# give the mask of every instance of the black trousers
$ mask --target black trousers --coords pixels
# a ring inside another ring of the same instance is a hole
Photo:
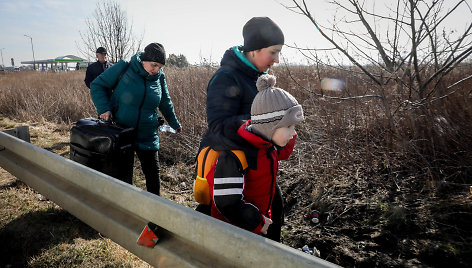
[[[140,161],[141,165],[146,181],[146,188],[148,192],[158,195],[160,195],[160,167],[158,155],[158,150],[136,150],[136,153]]]
[[[271,213],[271,218],[273,222],[269,227],[267,233],[266,237],[270,239],[275,241],[280,242],[281,232],[281,228],[284,222],[284,205],[282,193],[278,185],[276,185],[275,190],[274,197],[272,202]]]

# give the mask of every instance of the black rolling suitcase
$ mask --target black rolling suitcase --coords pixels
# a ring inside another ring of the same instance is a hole
[[[135,136],[133,128],[123,128],[111,123],[101,120],[93,118],[80,119],[71,129],[70,136],[70,159],[101,172],[126,182],[132,185],[132,176],[134,157],[133,143]]]

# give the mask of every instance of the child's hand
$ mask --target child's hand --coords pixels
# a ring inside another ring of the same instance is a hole
[[[269,225],[273,223],[271,219],[266,217],[263,215],[262,215],[264,219],[265,222],[263,228],[261,229],[261,233],[266,234],[267,234],[267,232]]]

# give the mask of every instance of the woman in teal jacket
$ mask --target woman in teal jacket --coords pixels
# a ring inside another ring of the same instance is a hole
[[[100,118],[107,120],[112,118],[118,125],[135,128],[137,133],[135,151],[141,163],[142,169],[146,179],[146,187],[149,192],[160,195],[160,170],[158,157],[159,143],[158,129],[159,125],[158,110],[160,111],[170,126],[181,133],[181,125],[177,119],[167,87],[164,72],[161,70],[165,63],[165,51],[162,45],[158,43],[150,43],[143,52],[139,52],[131,58],[129,62],[122,60],[105,71],[91,83],[91,96]],[[114,86],[118,82],[110,98],[107,91]]]

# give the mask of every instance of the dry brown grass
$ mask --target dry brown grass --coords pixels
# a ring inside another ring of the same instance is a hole
[[[150,267],[150,266],[125,249],[121,247],[109,239],[104,237],[62,209],[51,201],[8,173],[0,167],[0,240],[4,242],[0,244],[1,257],[0,262],[1,267]],[[69,153],[69,125],[56,124],[49,122],[29,122],[30,129],[31,143],[66,157]],[[19,124],[5,118],[0,118],[0,129],[8,129],[25,123]]]
[[[445,98],[410,109],[400,105],[404,102],[401,90],[393,84],[388,92],[391,104],[395,111],[394,118],[397,125],[394,134],[388,127],[388,123],[379,100],[375,98],[345,101],[321,97],[319,95],[342,97],[371,94],[375,93],[368,81],[359,75],[347,74],[333,69],[325,68],[318,71],[312,67],[300,66],[285,67],[281,66],[272,70],[278,78],[278,86],[291,92],[303,105],[307,119],[300,129],[304,151],[312,164],[313,151],[323,152],[335,150],[336,157],[341,163],[353,160],[371,162],[371,158],[379,159],[379,155],[389,156],[398,154],[414,159],[415,165],[422,167],[422,175],[440,179],[441,173],[438,161],[450,168],[452,173],[456,173],[469,164],[462,161],[468,156],[464,149],[472,143],[470,134],[471,128],[470,88],[472,83],[470,80],[451,89],[439,93],[444,94],[454,90],[454,93]],[[0,114],[20,122],[49,122],[70,124],[81,118],[96,115],[89,93],[83,82],[84,71],[63,73],[19,72],[0,76]],[[176,161],[191,162],[206,125],[205,114],[206,86],[215,68],[169,68],[165,70],[176,111],[185,131],[182,135],[162,135],[163,149],[163,153],[174,155]],[[321,92],[319,85],[320,78],[325,76],[343,78],[346,82],[346,90],[342,92]],[[444,88],[463,77],[470,69],[459,69],[445,79],[442,84]],[[326,157],[321,157],[316,163],[322,163]],[[400,163],[396,163],[400,166],[411,166]]]
[[[17,120],[23,121],[40,122],[45,121],[57,123],[66,123],[75,122],[77,118],[96,115],[95,109],[91,100],[89,90],[84,84],[83,79],[85,73],[81,71],[77,72],[41,72],[26,71],[9,73],[0,76],[0,110],[2,114]]]
[[[472,182],[472,110],[470,105],[472,84],[470,80],[448,90],[444,89],[471,72],[470,68],[460,69],[446,77],[439,94],[453,93],[444,98],[409,109],[400,105],[404,101],[401,89],[392,84],[388,89],[388,98],[393,107],[399,107],[394,114],[396,129],[391,131],[380,101],[374,98],[345,101],[329,97],[345,97],[375,93],[370,84],[360,76],[329,69],[316,70],[312,67],[292,67],[288,70],[282,66],[271,70],[277,77],[277,86],[291,92],[303,106],[307,120],[297,128],[299,139],[290,160],[281,163],[279,180],[286,200],[287,223],[283,230],[283,243],[297,248],[307,244],[321,249],[323,258],[344,266],[396,266],[426,264],[434,267],[448,262],[460,265],[466,262],[472,238],[469,225],[472,221],[469,199],[460,197],[468,194],[468,187]],[[11,119],[3,123],[4,128],[24,121],[38,128],[44,127],[56,129],[52,138],[38,134],[34,143],[68,157],[67,145],[69,124],[78,119],[95,114],[88,90],[83,83],[84,72],[52,74],[27,72],[23,73],[9,73],[0,77],[0,114]],[[206,85],[215,70],[210,68],[165,68],[168,84],[178,117],[185,131],[179,135],[162,133],[160,157],[163,165],[162,178],[164,197],[190,207],[196,206],[191,197],[193,159],[206,126],[205,113]],[[347,89],[341,92],[322,92],[319,87],[320,77],[345,78]],[[310,208],[322,211],[321,226],[315,227],[304,222],[300,215]],[[51,257],[34,254],[28,260],[32,266],[35,261],[54,263]],[[138,167],[134,183],[139,187],[145,187]],[[79,246],[69,244],[60,248],[81,248],[73,255],[79,257],[79,251],[87,251]],[[2,223],[11,222],[11,216],[3,216]],[[444,216],[442,209],[448,210],[451,216]],[[442,260],[435,260],[437,254],[443,256]],[[110,267],[117,264],[110,260]]]

